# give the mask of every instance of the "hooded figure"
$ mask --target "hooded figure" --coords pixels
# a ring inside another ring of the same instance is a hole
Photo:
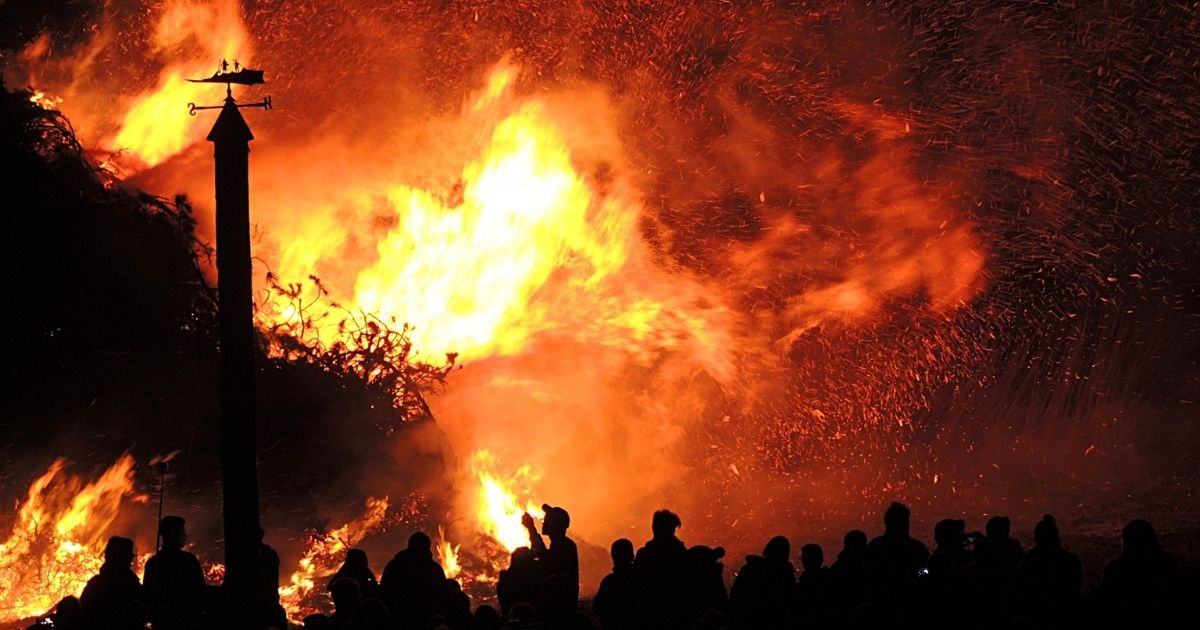
[[[1063,548],[1055,519],[1050,515],[1046,515],[1035,527],[1035,546],[1027,553],[1018,570],[1017,579],[1023,612],[1061,624],[1072,616],[1078,603],[1082,586],[1082,568],[1078,557]]]
[[[422,532],[416,532],[410,536],[407,548],[398,552],[385,568],[380,583],[380,591],[390,613],[408,626],[423,625],[435,612],[437,597],[444,584],[445,576],[442,567],[433,559],[432,542],[428,535]]]
[[[142,586],[131,568],[135,555],[133,540],[124,537],[112,536],[106,545],[104,562],[98,574],[89,580],[80,597],[83,613],[89,628],[104,630],[118,627],[131,607],[144,607],[144,596]]]
[[[730,600],[734,608],[735,616],[743,628],[780,628],[786,623],[788,606],[795,587],[795,570],[789,559],[790,553],[790,543],[784,536],[776,536],[768,542],[761,556],[752,555],[747,557],[746,563],[739,572],[730,591]]]

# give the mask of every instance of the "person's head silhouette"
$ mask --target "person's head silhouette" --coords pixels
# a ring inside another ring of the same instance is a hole
[[[788,561],[790,554],[790,543],[786,537],[782,536],[774,536],[767,544],[764,548],[762,555],[766,559],[774,561]]]
[[[1125,526],[1122,533],[1123,551],[1135,554],[1157,551],[1160,547],[1156,534],[1152,526],[1148,521],[1141,519],[1134,519]]]
[[[181,549],[186,542],[186,536],[185,519],[178,516],[169,515],[163,517],[160,521],[159,530],[162,541],[163,548],[168,549]]]
[[[911,512],[906,506],[898,502],[893,502],[885,512],[884,516],[885,532],[890,534],[899,535],[909,535],[910,527]]]
[[[545,503],[542,508],[545,515],[543,519],[542,533],[552,538],[565,536],[566,532],[570,525],[570,517],[568,512],[564,508],[551,506]]]
[[[621,567],[626,567],[632,565],[635,556],[632,541],[622,538],[614,541],[611,546],[610,553],[613,562],[614,570]]]
[[[361,549],[356,548],[348,550],[344,564],[348,567],[359,568],[369,568],[368,558],[366,552]]]
[[[117,536],[112,536],[108,541],[104,553],[105,563],[114,566],[127,568],[131,566],[135,557],[134,544],[132,540],[128,538]]]
[[[655,512],[652,519],[652,531],[655,538],[666,538],[674,536],[676,529],[681,526],[681,521],[679,517],[672,512],[664,509]]]
[[[422,552],[431,553],[432,542],[429,536],[423,532],[418,531],[412,534],[408,540],[408,549],[417,552]]]
[[[845,534],[843,541],[844,552],[851,555],[857,555],[865,552],[868,545],[868,538],[865,532],[858,530],[851,530]]]
[[[943,519],[936,524],[934,530],[934,536],[936,544],[944,550],[951,549],[961,549],[963,545],[963,540],[965,532],[965,522],[957,519]]]
[[[357,581],[350,578],[336,578],[329,586],[330,595],[337,610],[343,611],[355,608],[361,599],[361,589]]]
[[[994,541],[1003,541],[1009,539],[1011,528],[1011,522],[1009,518],[1005,516],[994,516],[987,522],[985,530],[988,538]]]
[[[801,549],[801,563],[805,571],[811,571],[820,569],[824,562],[823,550],[819,545],[810,543],[804,545]]]
[[[1058,528],[1055,520],[1052,515],[1047,514],[1043,516],[1042,520],[1035,526],[1034,539],[1037,546],[1042,547],[1061,547],[1061,540]]]

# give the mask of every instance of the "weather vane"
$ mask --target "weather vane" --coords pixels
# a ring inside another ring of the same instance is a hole
[[[261,107],[265,110],[272,110],[271,96],[267,96],[260,102],[244,104],[237,104],[232,97],[231,84],[248,85],[264,84],[264,71],[244,67],[235,59],[232,64],[233,71],[230,71],[230,63],[222,58],[219,68],[211,77],[200,79],[188,79],[189,82],[198,83],[225,83],[227,87],[226,103],[241,108]],[[188,103],[188,110],[190,115],[195,116],[198,110],[220,109],[226,105],[198,106],[193,103]]]

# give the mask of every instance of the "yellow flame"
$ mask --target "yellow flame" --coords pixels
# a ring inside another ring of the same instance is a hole
[[[109,527],[115,519],[123,499],[136,496],[133,487],[133,458],[126,453],[93,482],[85,484],[81,478],[64,473],[65,462],[62,458],[53,462],[46,472],[30,485],[25,501],[19,506],[10,534],[0,545],[0,624],[46,613],[65,595],[79,595],[86,583],[100,568]]]
[[[518,493],[529,495],[529,483],[536,480],[528,465],[518,468],[514,474],[507,478],[498,477],[492,470],[498,463],[497,457],[485,449],[476,452],[472,458],[472,466],[479,480],[476,518],[484,533],[497,541],[510,552],[522,546],[529,546],[529,536],[521,521],[525,512],[538,519],[544,518],[544,511],[527,496],[523,503]]]
[[[439,541],[436,548],[436,552],[439,563],[442,567],[447,578],[454,579],[460,575],[462,569],[459,559],[459,555],[460,545],[452,545],[445,535],[444,529],[439,526],[438,531],[438,535]]]

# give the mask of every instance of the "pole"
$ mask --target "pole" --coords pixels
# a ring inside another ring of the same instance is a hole
[[[259,563],[260,526],[257,481],[254,355],[248,177],[248,143],[253,137],[233,98],[229,95],[207,139],[214,143],[220,352],[220,394],[223,507],[226,570],[224,588],[236,623],[250,625],[256,616],[261,581]]]
[[[168,465],[166,461],[161,461],[157,464],[160,474],[160,493],[158,509],[158,519],[156,529],[156,553],[161,550],[161,527],[165,498],[165,475],[167,471]]]

